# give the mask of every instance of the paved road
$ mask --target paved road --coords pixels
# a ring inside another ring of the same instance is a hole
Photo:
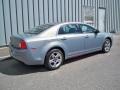
[[[59,69],[54,71],[48,71],[42,66],[27,66],[13,59],[12,58],[8,60],[0,61],[0,90],[120,90],[120,36],[116,35],[115,38],[114,44],[110,52],[105,54],[99,52],[83,56],[75,58],[65,62],[63,66]]]
[[[10,57],[9,52],[9,48],[7,47],[1,47],[0,50],[0,61],[5,58]]]

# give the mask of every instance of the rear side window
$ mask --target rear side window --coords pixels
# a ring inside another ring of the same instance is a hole
[[[42,24],[44,25],[37,26],[31,29],[26,32],[23,33],[32,34],[39,34],[48,29],[49,28],[50,28],[56,24]]]
[[[61,27],[60,28],[58,34],[68,34],[81,33],[82,32],[78,27],[78,25],[74,24],[67,24],[69,25],[65,25]]]

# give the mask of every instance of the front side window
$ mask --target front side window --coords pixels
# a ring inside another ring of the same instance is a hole
[[[94,33],[95,29],[90,26],[86,25],[79,25],[83,33]]]
[[[79,27],[75,24],[67,24],[69,25],[65,25],[61,27],[60,28],[58,33],[61,34],[69,34],[80,33],[81,31],[81,30],[77,28]]]

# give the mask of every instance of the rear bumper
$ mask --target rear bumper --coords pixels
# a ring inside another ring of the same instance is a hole
[[[14,47],[9,46],[9,51],[11,56],[19,61],[20,61],[28,65],[43,65],[44,63],[44,59],[38,58],[40,59],[36,59],[33,57],[32,56],[29,50],[25,49],[22,50],[13,48]]]

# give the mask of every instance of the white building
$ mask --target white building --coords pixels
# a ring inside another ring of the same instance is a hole
[[[31,28],[38,25],[46,23],[58,22],[77,21],[83,22],[91,24],[101,30],[107,32],[113,31],[113,30],[117,32],[120,31],[120,0],[0,0],[0,46],[4,46],[9,44],[9,40],[11,35],[21,34],[22,33],[30,28]]]

